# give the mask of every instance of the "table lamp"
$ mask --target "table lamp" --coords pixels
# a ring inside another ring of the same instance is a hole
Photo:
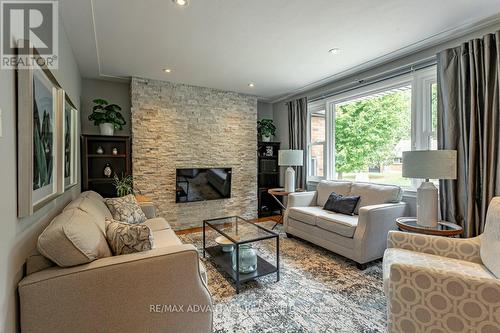
[[[456,179],[457,171],[456,161],[457,159],[457,154],[456,150],[427,150],[423,151],[407,151],[403,152],[403,164],[402,173],[403,177],[410,178],[425,179],[417,190],[417,223],[422,226],[432,228],[436,228],[438,224],[438,188],[428,179]]]
[[[303,166],[304,157],[303,156],[303,150],[279,150],[278,155],[278,166],[288,166],[285,173],[285,192],[295,192],[295,172],[292,166]]]

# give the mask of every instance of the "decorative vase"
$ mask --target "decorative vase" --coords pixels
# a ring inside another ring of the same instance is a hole
[[[112,154],[114,155],[118,155],[118,149],[117,148],[113,148],[112,150]]]
[[[262,142],[270,142],[271,140],[271,136],[265,136],[263,135],[261,139],[262,139]]]
[[[104,176],[107,178],[111,178],[111,176],[113,172],[111,165],[108,163],[107,162],[103,171]]]
[[[98,146],[96,152],[96,153],[101,155],[104,154],[104,150],[102,146]]]
[[[257,269],[257,254],[255,250],[248,244],[244,244],[239,246],[239,272],[245,274],[253,272]],[[233,249],[232,256],[232,267],[236,272],[236,268],[237,260],[236,255],[237,251]]]
[[[101,135],[112,136],[114,135],[114,125],[111,123],[103,123],[99,125]]]

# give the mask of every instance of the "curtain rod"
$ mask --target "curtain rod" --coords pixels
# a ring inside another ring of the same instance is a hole
[[[437,61],[436,57],[435,56],[407,65],[365,78],[350,82],[341,86],[320,94],[314,95],[308,98],[308,102],[312,102],[327,98],[354,90],[360,88],[390,79],[416,71],[431,67],[436,65]]]

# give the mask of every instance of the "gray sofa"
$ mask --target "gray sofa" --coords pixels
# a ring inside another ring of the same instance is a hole
[[[36,251],[27,261],[27,276],[19,282],[21,333],[69,332],[76,333],[99,332],[153,332],[162,333],[167,332],[204,333],[212,331],[211,297],[208,290],[206,272],[193,245],[183,244],[163,218],[154,216],[154,206],[148,204],[141,206],[149,220],[145,222],[153,232],[154,248],[148,251],[117,256],[107,255],[87,263],[65,267],[58,266]],[[105,231],[104,218],[112,216],[99,195],[91,191],[83,193],[66,207],[60,215],[53,220],[51,228],[60,227],[52,237],[63,242],[64,247],[49,243],[51,248],[40,248],[41,252],[50,251],[53,259],[60,258],[68,262],[68,257],[81,255],[74,249],[80,244],[71,244],[65,225],[69,225],[65,216],[79,219],[77,234],[80,240],[84,239],[86,244],[95,244],[95,248],[107,248],[106,240],[99,233]]]
[[[311,242],[355,261],[361,269],[365,263],[381,258],[386,248],[388,232],[396,228],[395,219],[406,214],[406,204],[402,201],[402,189],[397,186],[345,181],[321,181],[318,185],[316,191],[294,193],[289,195],[284,218],[284,228],[288,236],[295,236]],[[332,191],[341,195],[360,195],[360,200],[353,216],[333,212],[322,209]]]

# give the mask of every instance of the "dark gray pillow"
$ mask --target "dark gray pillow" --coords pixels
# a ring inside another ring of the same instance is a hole
[[[358,203],[360,196],[343,196],[334,192],[332,192],[329,197],[323,208],[323,209],[338,213],[349,215],[354,215],[354,211]]]

